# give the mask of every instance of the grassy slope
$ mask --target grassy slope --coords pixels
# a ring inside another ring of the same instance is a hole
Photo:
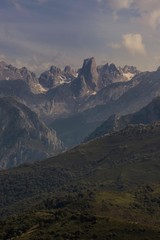
[[[158,184],[154,189],[147,186],[140,187],[131,192],[107,192],[101,189],[92,191],[91,190],[75,193],[66,194],[65,191],[58,199],[54,196],[48,198],[27,214],[21,216],[9,218],[5,221],[0,222],[0,237],[5,240],[11,238],[20,240],[65,239],[114,239],[121,240],[128,239],[133,240],[148,239],[158,240],[160,232],[159,226],[160,224],[160,211],[158,199],[159,199],[160,193],[155,190],[159,188]]]
[[[117,133],[103,137],[87,144],[84,144],[66,153],[39,163],[31,165],[22,166],[18,168],[6,171],[0,172],[0,196],[1,216],[5,216],[9,214],[13,215],[0,224],[0,233],[3,239],[19,235],[18,239],[22,240],[35,239],[53,239],[145,239],[159,239],[160,229],[160,177],[159,173],[160,165],[160,151],[159,147],[160,137],[160,124],[143,127],[129,127]],[[22,213],[22,216],[18,216],[17,213]]]

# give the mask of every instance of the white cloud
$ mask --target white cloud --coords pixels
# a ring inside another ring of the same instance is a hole
[[[160,23],[160,9],[153,11],[150,15],[149,21],[152,28],[155,29],[157,28]]]
[[[134,2],[133,7],[136,8],[141,12],[151,12],[155,10],[160,7],[160,1],[158,0],[138,0],[140,1],[134,0]]]
[[[97,2],[102,3],[106,2],[108,7],[112,10],[112,15],[114,20],[118,20],[119,18],[120,13],[119,10],[133,10],[130,18],[133,20],[133,18],[137,21],[138,19],[138,23],[149,26],[154,30],[160,25],[160,1],[158,0],[114,0],[97,0]],[[134,11],[135,15],[133,15],[133,13]]]
[[[96,0],[101,3],[102,2],[107,2],[112,9],[113,10],[128,9],[133,8],[131,9],[136,9],[140,12],[151,12],[155,10],[160,7],[160,1],[158,0],[127,0]]]
[[[109,6],[114,10],[126,9],[130,8],[130,7],[133,2],[133,0],[108,0]]]
[[[132,5],[130,5],[131,9],[135,9],[138,14],[134,17],[141,23],[145,25],[150,26],[154,31],[160,24],[160,1],[158,0],[144,0],[136,1],[138,0],[133,0]]]
[[[158,26],[160,23],[160,1],[158,0],[144,0],[138,1],[134,0],[134,4],[132,5],[133,9],[137,11],[138,15],[134,18],[140,23],[144,25],[150,26],[154,31]]]
[[[141,34],[137,34],[129,33],[131,34],[127,34],[123,35],[123,45],[130,53],[134,55],[137,54],[146,55],[146,52],[144,44],[142,38]]]

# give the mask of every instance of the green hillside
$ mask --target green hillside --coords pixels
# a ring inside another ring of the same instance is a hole
[[[154,189],[147,185],[142,187],[137,187],[134,192],[128,192],[106,191],[101,189],[97,190],[87,190],[82,192],[64,193],[59,197],[51,196],[47,198],[38,205],[31,211],[26,214],[19,216],[7,218],[7,220],[0,221],[0,234],[1,239],[35,240],[70,239],[100,239],[132,240],[149,239],[158,240],[160,232],[159,230],[160,218],[159,200],[160,192],[157,192],[158,186]]]
[[[160,123],[149,125],[133,125],[129,126],[125,129],[98,139],[87,144],[81,145],[63,154],[32,165],[26,165],[10,170],[0,172],[0,211],[1,215],[0,230],[0,239],[18,239],[22,240],[43,239],[116,239],[153,240],[160,239],[160,176],[159,172],[160,168],[160,150],[159,146],[160,138]]]

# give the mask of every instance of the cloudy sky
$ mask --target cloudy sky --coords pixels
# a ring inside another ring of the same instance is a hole
[[[97,64],[103,64],[107,62],[113,62],[117,65],[122,66],[126,64],[136,66],[141,70],[155,70],[160,64],[160,0],[0,0],[0,59],[20,67],[25,65],[34,71],[39,72],[47,68],[51,65],[55,65],[62,67],[69,64],[75,68],[82,66],[83,59],[94,56],[96,59]]]

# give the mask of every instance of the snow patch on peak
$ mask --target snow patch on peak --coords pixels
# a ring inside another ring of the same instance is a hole
[[[96,95],[98,93],[95,91],[90,95]]]
[[[130,81],[135,75],[135,74],[128,72],[127,73],[123,73],[123,75],[126,79],[126,81]]]
[[[48,90],[44,88],[41,84],[35,84],[34,87],[37,93],[44,93],[48,91]]]

